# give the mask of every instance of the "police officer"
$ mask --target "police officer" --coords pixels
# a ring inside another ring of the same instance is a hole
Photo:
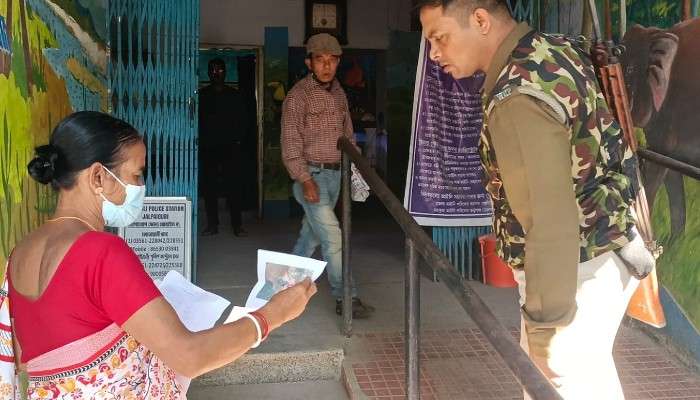
[[[522,317],[521,345],[565,399],[624,399],[612,356],[614,338],[629,301],[638,283],[615,251],[633,242],[640,246],[630,211],[633,194],[632,181],[626,173],[635,160],[630,150],[623,145],[621,132],[602,96],[589,60],[568,41],[535,32],[525,23],[518,24],[510,15],[506,0],[422,0],[418,6],[424,35],[431,44],[430,57],[455,78],[471,76],[479,70],[487,73],[484,88],[484,125],[480,146],[482,161],[494,207],[494,228],[499,244],[499,256],[512,267],[520,288]]]

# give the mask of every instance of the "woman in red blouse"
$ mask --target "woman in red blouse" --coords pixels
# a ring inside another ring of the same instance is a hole
[[[145,190],[143,179],[146,151],[142,138],[131,125],[105,114],[94,112],[78,112],[67,117],[54,130],[49,144],[36,148],[37,156],[28,166],[30,175],[40,183],[49,184],[58,191],[58,204],[53,217],[26,237],[14,250],[8,263],[7,283],[17,358],[29,376],[28,399],[56,398],[71,399],[104,398],[127,399],[185,399],[185,394],[175,377],[175,371],[188,377],[194,377],[233,361],[264,339],[270,331],[300,315],[317,288],[309,280],[275,295],[266,306],[238,321],[195,333],[188,331],[155,286],[135,254],[122,239],[103,231],[105,225],[118,227],[130,224],[140,214]]]

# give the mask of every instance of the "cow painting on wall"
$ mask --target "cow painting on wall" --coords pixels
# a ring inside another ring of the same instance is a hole
[[[700,166],[700,113],[698,109],[700,94],[700,17],[677,24],[669,29],[648,28],[637,25],[630,28],[625,35],[623,42],[626,48],[623,59],[626,80],[631,101],[632,115],[635,126],[644,129],[648,149],[692,165]],[[644,175],[649,202],[653,205],[658,190],[665,184],[671,212],[671,232],[675,236],[684,233],[686,222],[686,195],[681,174],[653,163],[644,163]]]
[[[675,24],[665,24],[666,28],[630,24],[623,38],[624,51],[622,59],[633,121],[647,149],[700,168],[700,50],[700,17]],[[697,251],[700,246],[700,181],[647,160],[642,160],[642,169],[656,237],[664,247],[664,253],[659,260],[658,269],[660,280],[696,327],[700,326],[700,263]],[[653,0],[660,4],[666,0]],[[632,19],[637,23],[646,21]]]

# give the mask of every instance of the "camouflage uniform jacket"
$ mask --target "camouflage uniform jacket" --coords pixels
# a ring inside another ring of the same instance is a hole
[[[633,238],[630,205],[634,197],[632,179],[636,158],[629,148],[623,144],[621,130],[611,114],[600,90],[589,58],[564,39],[530,31],[518,42],[505,67],[500,72],[490,93],[484,93],[484,126],[481,137],[480,148],[487,189],[491,195],[494,207],[494,230],[497,236],[499,256],[513,268],[520,269],[524,266],[526,233],[512,210],[503,187],[488,125],[489,115],[495,106],[517,93],[531,96],[541,104],[567,128],[571,149],[571,180],[578,208],[580,253],[579,262],[584,262],[604,253],[621,247]],[[523,29],[523,23],[518,28]]]

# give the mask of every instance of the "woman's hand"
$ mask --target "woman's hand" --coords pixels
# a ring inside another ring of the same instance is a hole
[[[265,317],[270,325],[271,330],[275,329],[287,322],[293,320],[303,313],[310,299],[317,291],[315,283],[308,278],[303,281],[293,286],[281,291],[273,296],[268,303],[259,310]]]
[[[182,323],[171,305],[162,297],[158,297],[147,304],[135,313],[122,325],[123,329],[163,360],[165,364],[187,377],[195,377],[236,360],[247,351],[257,338],[256,329],[249,320],[240,320],[195,333],[189,331]],[[316,292],[316,285],[309,279],[280,292],[271,298],[269,302],[259,310],[266,318],[272,330],[297,317],[304,311],[309,300]]]

